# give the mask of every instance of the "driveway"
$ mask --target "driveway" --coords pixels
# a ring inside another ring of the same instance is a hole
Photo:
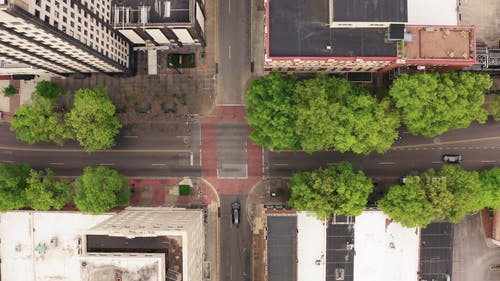
[[[454,240],[453,263],[453,281],[468,281],[472,280],[491,281],[496,281],[500,280],[500,270],[490,270],[490,266],[500,263],[500,248],[488,248],[485,241],[482,224],[479,213],[465,217],[459,224],[454,226]]]

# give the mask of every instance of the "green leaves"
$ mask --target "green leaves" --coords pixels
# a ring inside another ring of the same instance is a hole
[[[86,151],[90,152],[98,150],[104,150],[112,148],[115,144],[114,138],[119,132],[122,126],[115,115],[115,107],[108,97],[106,88],[95,88],[93,89],[79,89],[75,94],[74,108],[66,115],[66,121],[75,133],[77,139]]]
[[[48,81],[41,81],[36,84],[36,89],[35,94],[36,94],[46,99],[50,100],[54,100],[58,98],[61,94],[62,90],[61,86],[59,84]]]
[[[115,207],[128,203],[131,195],[127,179],[121,175],[115,170],[100,166],[96,168],[88,167],[84,169],[84,174],[76,180],[77,186],[76,195],[74,200],[78,209],[93,214],[99,214],[107,211]]]
[[[292,180],[289,185],[292,191],[291,198],[288,204],[301,212],[303,210],[313,212],[319,219],[323,220],[333,213],[347,215],[359,215],[365,208],[369,195],[373,188],[371,180],[365,177],[364,173],[360,171],[356,172],[348,162],[342,162],[339,165],[313,171],[294,174]]]
[[[393,99],[397,108],[401,109],[402,115],[403,123],[407,125],[410,132],[415,135],[419,134],[428,137],[433,137],[441,134],[451,129],[467,127],[471,122],[476,121],[483,123],[487,120],[487,111],[481,108],[484,102],[484,96],[485,90],[489,89],[492,85],[492,81],[489,76],[467,72],[452,73],[433,73],[409,75],[404,74],[395,81],[390,90],[390,95]]]
[[[493,117],[495,121],[500,121],[500,95],[496,94],[498,95],[494,95],[493,101],[490,102],[488,106],[488,110],[489,112]]]
[[[247,120],[252,129],[250,138],[255,144],[262,145],[270,149],[278,150],[293,149],[298,149],[297,138],[294,129],[294,123],[296,118],[292,100],[296,80],[294,76],[285,78],[280,74],[276,73],[272,73],[258,80],[252,81],[246,96],[248,106],[247,109]]]
[[[46,172],[31,170],[27,182],[29,187],[26,190],[26,198],[32,208],[36,210],[48,210],[52,208],[59,210],[72,200],[73,195],[72,191],[72,187],[69,181],[65,179],[61,179],[61,181],[56,181],[54,172],[48,168],[44,170]]]
[[[0,211],[5,211],[22,208],[28,205],[24,192],[28,185],[27,183],[27,179],[29,176],[30,170],[30,166],[27,164],[6,164],[0,163]]]
[[[38,142],[54,142],[60,145],[64,144],[66,140],[72,138],[72,131],[65,124],[62,114],[54,111],[54,106],[51,101],[43,98],[35,98],[31,104],[22,104],[16,111],[15,117],[11,120],[10,129],[16,133],[16,138],[29,144],[34,144]]]
[[[478,205],[479,209],[485,207],[487,207],[495,210],[500,208],[500,168],[495,167],[488,170],[484,170],[479,173],[479,177],[481,184],[481,196],[479,202],[478,200]]]
[[[389,149],[397,135],[397,128],[399,124],[399,114],[391,108],[390,101],[385,99],[379,102],[376,98],[371,96],[366,90],[343,79],[333,78],[323,75],[297,83],[295,77],[284,78],[279,74],[271,74],[251,83],[250,89],[247,93],[248,109],[247,119],[253,130],[250,137],[254,142],[275,150],[296,149],[302,149],[308,152],[333,149],[343,152],[350,151],[362,154],[368,154],[374,151],[381,153]]]
[[[434,220],[441,219],[446,219],[451,222],[457,223],[466,215],[470,212],[479,210],[486,206],[482,202],[481,183],[479,179],[479,173],[475,171],[467,171],[457,165],[443,165],[438,173],[432,169],[427,171],[419,176],[408,176],[404,185],[391,186],[388,192],[378,203],[378,206],[393,219],[408,227],[425,227]]]

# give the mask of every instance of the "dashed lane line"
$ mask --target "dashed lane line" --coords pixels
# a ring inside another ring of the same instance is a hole
[[[431,143],[412,145],[407,145],[395,146],[390,149],[392,150],[411,149],[411,148],[432,147],[441,147],[444,145],[449,145],[466,143],[477,142],[496,140],[500,140],[500,136],[495,136],[497,137],[488,137],[482,138],[468,139],[452,141],[448,141],[437,143]],[[476,149],[480,149],[480,147],[473,147]]]
[[[92,153],[191,153],[192,151],[188,149],[113,149],[115,150],[96,151]],[[81,149],[64,149],[42,148],[36,148],[16,147],[0,146],[0,150],[15,151],[39,152],[44,152],[67,153],[89,153]]]

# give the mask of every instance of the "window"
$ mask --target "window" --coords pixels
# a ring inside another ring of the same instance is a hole
[[[45,9],[47,12],[50,12],[50,7],[51,6],[47,5],[46,4]]]
[[[41,4],[41,0],[36,0],[35,3],[36,5],[40,7]]]
[[[39,18],[40,16],[40,11],[35,9],[35,17]]]

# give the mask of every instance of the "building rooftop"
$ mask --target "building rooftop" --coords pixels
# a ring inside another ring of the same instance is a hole
[[[458,17],[457,0],[408,0],[408,24],[421,25],[458,25]]]
[[[355,237],[354,248],[356,254],[354,260],[354,280],[364,281],[365,280],[379,281],[396,280],[418,280],[417,276],[419,255],[419,234],[417,228],[406,228],[395,222],[391,222],[389,218],[380,211],[366,211],[356,217],[355,228]]]
[[[438,59],[447,60],[474,60],[474,50],[475,46],[474,39],[474,29],[470,27],[424,26],[411,26],[407,25],[405,39],[405,57],[409,60],[425,60],[429,59],[434,60]]]
[[[395,57],[397,53],[396,42],[385,42],[387,28],[329,28],[329,0],[312,0],[308,1],[292,0],[269,0],[269,27],[268,57],[275,57],[389,57]]]
[[[113,8],[112,9],[113,13],[112,20],[115,25],[123,24],[126,25],[136,25],[145,23],[147,25],[178,23],[190,23],[190,4],[191,0],[113,0],[112,3]]]
[[[443,277],[447,274],[451,274],[453,269],[453,225],[448,222],[433,222],[423,229],[421,229],[420,258],[420,280],[443,280]]]
[[[119,255],[115,254],[109,255],[98,254],[100,255],[86,256],[81,258],[80,267],[80,271],[81,281],[107,281],[111,280],[132,281],[165,281],[164,260],[164,255],[156,254],[146,254],[142,255],[138,254],[130,255]]]
[[[326,234],[326,223],[317,219],[314,215],[309,215],[305,212],[299,212],[297,215],[297,261],[297,278],[299,281],[314,280],[325,280],[326,268],[325,264],[326,256]]]
[[[297,215],[266,215],[267,231],[267,255],[268,281],[292,281],[297,280]]]
[[[1,276],[4,281],[32,280],[43,281],[63,280],[70,281],[80,281],[80,259],[82,235],[84,231],[112,216],[111,214],[99,215],[89,215],[80,213],[64,212],[42,212],[16,211],[0,214],[0,240]]]
[[[338,280],[349,281],[353,281],[353,262],[355,255],[354,248],[349,247],[354,243],[354,217],[349,217],[334,215],[332,222],[328,225],[326,235],[327,242],[326,245],[326,281],[334,281]]]
[[[369,0],[371,1],[363,0],[329,0],[333,2],[333,22],[407,22],[407,0]],[[324,0],[324,2],[328,2],[328,0]]]

